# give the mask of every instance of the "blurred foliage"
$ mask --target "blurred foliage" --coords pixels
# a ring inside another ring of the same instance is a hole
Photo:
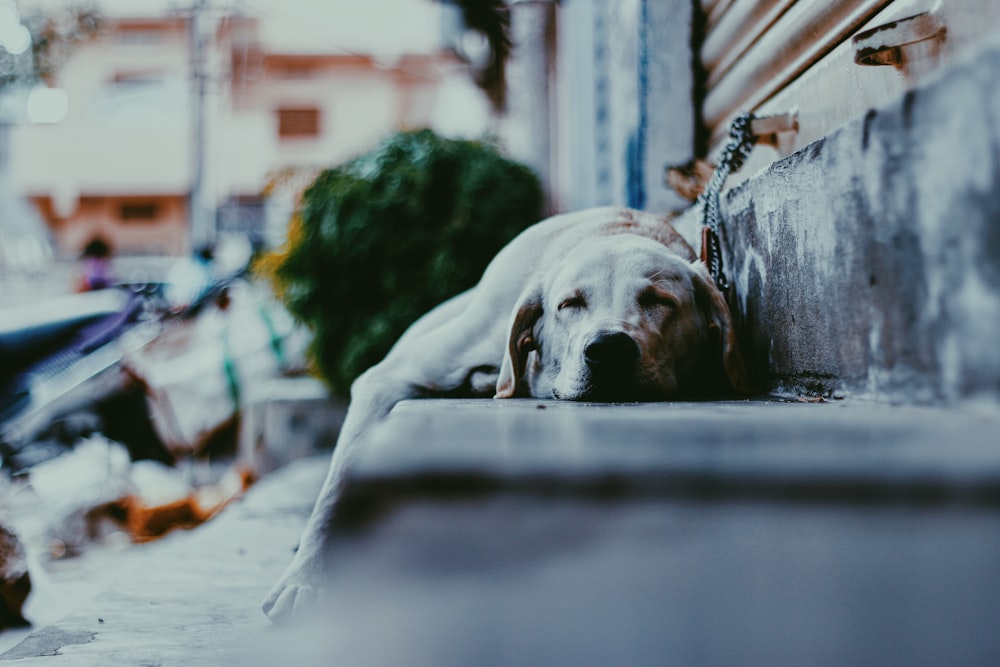
[[[103,26],[101,17],[93,3],[65,5],[55,10],[37,11],[26,17],[25,23],[32,35],[32,56],[37,77],[51,85],[58,70],[67,62],[74,51],[82,44],[101,36]]]
[[[101,36],[103,27],[102,18],[93,2],[75,4],[69,3],[63,5],[35,8],[23,17],[22,22],[31,35],[31,47],[22,54],[11,54],[0,48],[0,90],[10,85],[30,85],[40,80],[52,86],[56,74],[79,46]]]
[[[494,109],[501,112],[506,109],[506,67],[512,46],[509,34],[510,24],[510,8],[505,0],[453,0],[461,12],[465,29],[482,35],[486,39],[488,46],[488,53],[481,62],[470,62],[475,82],[486,94]],[[472,54],[460,54],[467,57]]]
[[[474,285],[491,259],[510,239],[539,218],[544,198],[537,178],[527,167],[505,159],[488,143],[442,138],[427,129],[396,134],[367,154],[320,174],[303,195],[300,208],[290,224],[287,245],[260,261],[257,268],[270,277],[275,290],[293,314],[314,331],[313,354],[316,367],[335,393],[346,394],[354,378],[386,355],[393,343],[415,319],[442,301]]]

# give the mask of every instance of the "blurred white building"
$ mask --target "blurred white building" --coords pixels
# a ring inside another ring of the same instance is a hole
[[[430,126],[445,134],[484,134],[490,121],[487,106],[445,43],[450,10],[433,0],[384,0],[374,3],[292,0],[280,2],[99,2],[103,28],[98,38],[82,45],[48,85],[66,91],[36,105],[35,113],[57,113],[60,123],[16,125],[11,132],[12,187],[35,204],[53,232],[57,254],[74,256],[94,235],[103,235],[120,254],[180,254],[191,250],[190,203],[205,207],[210,225],[266,236],[268,212],[261,193],[271,175],[285,168],[329,166],[357,154],[395,130]]]

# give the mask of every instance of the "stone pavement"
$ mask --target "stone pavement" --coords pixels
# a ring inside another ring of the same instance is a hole
[[[274,628],[259,608],[265,593],[290,561],[299,536],[326,471],[329,453],[299,460],[255,484],[245,496],[209,522],[191,530],[174,531],[158,541],[120,549],[98,549],[81,558],[56,562],[54,571],[41,578],[32,572],[36,595],[42,595],[42,601],[29,600],[29,617],[51,620],[32,631],[23,640],[0,655],[0,664],[99,666],[122,665],[221,665],[258,664],[247,651],[255,638],[266,636]],[[47,606],[65,607],[67,602],[59,596],[71,598],[65,617],[54,619]],[[92,580],[81,595],[81,579]]]
[[[113,578],[93,597],[0,655],[0,662],[29,665],[664,665],[986,665],[1000,660],[1000,435],[1000,415],[994,407],[977,411],[839,402],[819,405],[775,402],[694,403],[606,406],[530,401],[407,401],[372,436],[351,479],[329,558],[328,602],[311,620],[288,627],[271,626],[259,610],[260,599],[287,563],[325,470],[325,457],[305,459],[274,472],[208,525],[115,555]]]

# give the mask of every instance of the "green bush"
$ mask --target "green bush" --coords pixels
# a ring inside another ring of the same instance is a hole
[[[482,142],[445,139],[428,130],[395,134],[369,153],[320,174],[303,195],[300,211],[292,222],[286,247],[265,261],[265,269],[291,312],[313,330],[313,362],[333,391],[345,395],[353,379],[381,359],[409,324],[441,301],[474,285],[491,258],[506,242],[540,217],[543,196],[537,178],[525,167],[500,156],[494,147]]]

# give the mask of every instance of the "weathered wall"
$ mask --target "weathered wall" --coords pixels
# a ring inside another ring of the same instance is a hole
[[[627,205],[657,212],[682,209],[687,203],[663,186],[663,167],[687,162],[693,157],[695,120],[691,47],[692,3],[688,0],[569,0],[558,5],[553,90],[553,199],[559,210],[574,210],[601,205]]]
[[[1000,33],[929,84],[853,122],[803,150],[780,161],[728,193],[723,203],[728,272],[733,282],[742,338],[752,368],[765,387],[824,392],[839,391],[893,400],[948,401],[976,396],[1000,397]]]

